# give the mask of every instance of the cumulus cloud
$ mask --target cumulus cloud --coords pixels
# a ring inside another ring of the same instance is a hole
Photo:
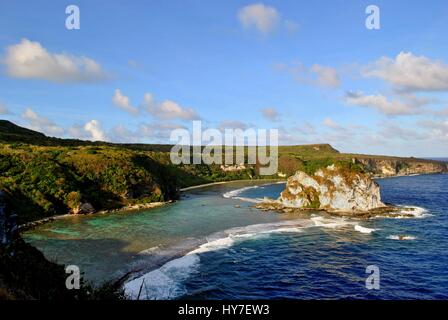
[[[149,93],[145,93],[142,104],[143,108],[152,115],[157,118],[162,119],[172,119],[191,120],[195,120],[200,119],[199,115],[191,108],[182,107],[182,106],[175,102],[170,100],[166,100],[160,103],[155,102],[152,95]]]
[[[6,115],[11,114],[10,110],[2,103],[0,101],[0,115]]]
[[[129,113],[133,115],[137,115],[139,112],[138,108],[134,107],[131,103],[129,97],[123,95],[119,89],[116,89],[112,98],[112,101],[114,105]]]
[[[330,67],[324,66],[318,64],[314,64],[311,68],[311,72],[315,75],[316,79],[315,78],[315,83],[321,86],[325,87],[334,88],[338,88],[340,85],[340,79],[336,70],[336,69]]]
[[[252,4],[244,7],[239,10],[238,15],[239,20],[242,25],[246,28],[253,28],[262,33],[267,34],[273,31],[279,22],[280,16],[278,12],[275,8],[260,3],[256,4]]]
[[[425,98],[421,98],[411,95],[403,95],[400,100],[396,98],[391,100],[385,96],[381,94],[365,95],[361,92],[347,92],[345,96],[345,100],[348,104],[353,105],[372,108],[377,110],[382,113],[388,115],[409,115],[421,113],[422,111],[421,107],[427,104],[430,100]]]
[[[91,120],[84,125],[84,130],[90,134],[90,140],[97,141],[107,141],[106,135],[102,129],[100,122],[96,120]]]
[[[60,136],[64,134],[64,129],[60,127],[53,122],[47,118],[39,115],[33,110],[31,108],[27,108],[21,115],[23,119],[27,122],[29,128],[33,130],[41,132],[51,136]]]
[[[400,91],[410,92],[421,91],[448,91],[448,65],[440,61],[432,60],[424,56],[416,56],[409,52],[400,52],[395,58],[383,57],[378,60],[366,68],[363,73],[365,77],[374,77],[382,79],[390,84],[396,89]]]
[[[51,53],[38,42],[34,42],[27,39],[22,39],[20,43],[9,46],[6,50],[6,54],[2,62],[6,65],[7,74],[12,77],[26,79],[42,79],[54,82],[87,82],[103,80],[107,78],[101,67],[97,62],[90,58],[62,53]]]
[[[440,140],[446,142],[448,142],[448,120],[432,121],[434,120],[423,120],[418,122],[419,126],[430,130],[430,137],[433,139]]]
[[[328,117],[323,120],[323,124],[327,127],[331,129],[340,131],[344,131],[347,129],[336,122],[332,119]]]
[[[277,121],[278,119],[279,114],[277,110],[274,108],[264,108],[259,111],[262,113],[263,117],[267,119],[268,120],[273,121]]]
[[[83,124],[76,124],[72,126],[68,129],[68,135],[74,138],[87,140],[98,141],[109,141],[108,135],[103,131],[101,124],[98,120],[91,120]]]
[[[130,130],[123,125],[120,124],[113,127],[110,133],[111,139],[113,141],[119,143],[136,143],[140,142],[140,137],[136,133],[136,132]]]
[[[295,62],[291,64],[287,64],[281,63],[274,66],[277,71],[286,72],[292,75],[293,79],[300,83],[319,86],[329,88],[336,88],[340,87],[341,81],[338,73],[335,68],[318,64],[314,64],[310,67],[306,67],[301,62]]]

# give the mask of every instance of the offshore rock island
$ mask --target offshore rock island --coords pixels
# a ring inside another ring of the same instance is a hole
[[[317,209],[326,210],[355,212],[364,211],[385,207],[386,206],[381,200],[379,185],[367,175],[347,168],[338,167],[332,165],[322,169],[317,170],[314,175],[309,175],[301,171],[297,172],[287,180],[286,188],[281,194],[279,200],[285,207]]]
[[[277,200],[272,200],[266,199],[255,207],[264,210],[274,210],[282,212],[300,212],[314,210],[322,210],[334,215],[355,217],[362,218],[368,218],[376,216],[394,216],[399,212],[401,216],[408,217],[412,217],[414,208],[398,207],[381,202],[380,186],[372,179],[370,175],[364,172],[361,166],[355,165],[349,165],[340,162],[318,170],[312,174],[308,174],[302,171],[298,171],[293,175],[288,178],[285,189]]]

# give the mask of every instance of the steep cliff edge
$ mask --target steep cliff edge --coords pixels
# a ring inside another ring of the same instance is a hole
[[[100,287],[94,287],[88,283],[87,284],[81,276],[80,283],[81,287],[76,290],[69,290],[66,286],[66,280],[68,275],[65,271],[65,267],[47,260],[40,251],[24,241],[18,232],[16,217],[10,205],[10,196],[6,193],[0,190],[0,300],[56,300],[65,301],[88,300],[113,300],[124,299],[123,291],[114,284],[107,283]]]
[[[391,176],[397,176],[417,174],[422,174],[441,173],[448,172],[448,164],[443,162],[422,159],[410,158],[400,158],[386,157],[382,158],[376,157],[362,157],[355,157],[353,161],[362,165],[366,171],[376,176],[386,177]]]
[[[287,182],[286,188],[281,194],[278,200],[284,207],[288,207],[304,209],[318,209],[330,211],[359,212],[364,212],[380,208],[387,207],[381,200],[379,185],[374,181],[365,173],[348,168],[332,165],[323,169],[319,169],[312,175],[299,171],[289,178]]]

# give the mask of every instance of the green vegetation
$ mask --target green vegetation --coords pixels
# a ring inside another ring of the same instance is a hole
[[[118,209],[124,206],[157,201],[177,200],[180,188],[206,183],[244,179],[279,178],[279,176],[262,176],[258,175],[260,164],[248,165],[240,169],[223,168],[219,165],[172,165],[169,156],[171,145],[117,144],[47,137],[41,133],[20,127],[8,121],[0,120],[0,190],[4,190],[11,198],[13,207],[19,217],[19,224],[58,214],[83,212],[83,205],[89,204],[96,210]],[[359,159],[369,161],[377,159],[394,161],[404,168],[408,168],[411,162],[430,163],[432,161],[409,158],[402,158],[345,154],[340,153],[328,144],[289,146],[279,146],[278,171],[287,176],[292,175],[299,169],[311,175],[320,168],[336,163],[351,171],[363,171],[366,167],[359,163]],[[222,156],[232,147],[224,147]],[[247,147],[244,154],[247,161]]]

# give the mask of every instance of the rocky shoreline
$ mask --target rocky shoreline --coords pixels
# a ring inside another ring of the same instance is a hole
[[[276,200],[266,200],[254,206],[258,209],[264,212],[273,211],[280,213],[295,214],[299,215],[304,213],[305,215],[317,212],[323,212],[333,216],[351,218],[368,219],[381,217],[388,218],[395,218],[398,216],[406,218],[412,218],[416,216],[411,213],[417,209],[410,207],[399,207],[387,204],[386,206],[366,211],[342,211],[327,209],[301,208],[286,207]]]
[[[331,165],[308,174],[302,171],[298,171],[288,179],[285,189],[276,200],[266,200],[256,205],[257,208],[263,211],[275,211],[285,213],[306,213],[312,211],[323,211],[333,215],[344,217],[366,218],[379,217],[393,217],[399,215],[405,217],[412,217],[414,208],[409,208],[397,207],[390,204],[386,204],[381,201],[380,187],[371,177],[371,176],[359,168],[353,167],[349,164],[343,164],[339,163]]]
[[[327,209],[311,208],[293,208],[285,206],[276,200],[265,200],[265,201],[254,206],[262,211],[276,211],[282,213],[308,213],[311,211],[323,211],[336,216],[340,216],[351,217],[355,216],[361,218],[368,218],[382,216],[392,216],[399,210],[404,210],[404,208],[398,208],[391,205],[387,205],[384,207],[369,211],[349,212],[339,211],[335,211]],[[156,208],[175,201],[171,200],[166,202],[154,202],[142,204],[130,205],[115,209],[107,210],[103,210],[81,215],[103,214],[107,214],[119,212],[125,212]],[[60,219],[70,218],[76,215],[72,213],[67,213],[69,214],[56,215],[29,222],[18,226],[19,231],[21,232],[32,229],[40,225]],[[418,175],[441,174],[448,174],[448,172],[430,172],[426,173],[399,173],[394,175],[374,174],[370,177],[373,179],[377,179],[409,176]],[[226,181],[216,182],[187,187],[180,189],[179,191],[184,192],[207,187],[226,184],[233,182],[255,181],[253,180],[234,180],[230,181]],[[285,181],[282,179],[266,179],[266,181]],[[412,217],[412,214],[401,213],[400,215]],[[408,208],[406,209],[413,210],[412,208]]]
[[[171,200],[166,202],[154,202],[142,204],[128,205],[120,208],[108,210],[103,210],[87,214],[80,214],[83,215],[100,215],[121,212],[125,213],[135,211],[160,207],[170,203],[175,202]],[[76,216],[76,214],[68,213],[70,214],[56,215],[52,216],[41,219],[23,224],[18,227],[19,231],[21,232],[32,229],[40,225],[57,220],[62,219],[68,218]]]

